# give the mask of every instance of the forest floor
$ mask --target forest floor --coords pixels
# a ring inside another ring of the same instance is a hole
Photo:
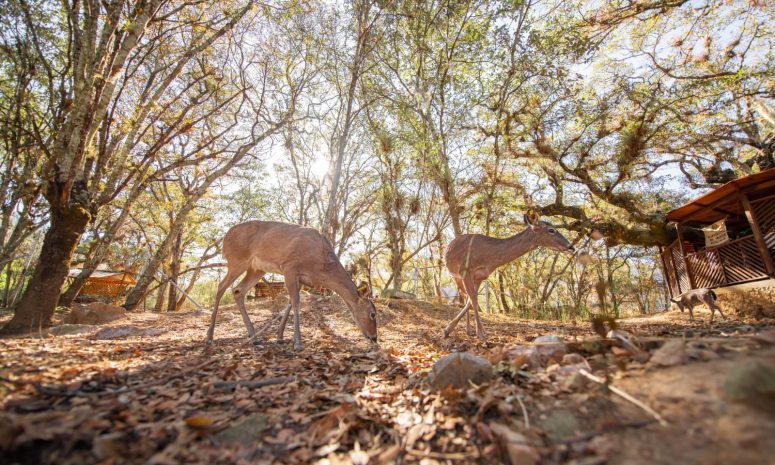
[[[595,335],[590,324],[518,320],[496,315],[483,316],[490,341],[483,343],[465,334],[465,322],[446,340],[441,330],[454,313],[453,307],[412,301],[379,302],[380,348],[376,348],[362,338],[339,299],[305,296],[302,305],[303,350],[295,352],[290,344],[276,344],[273,331],[260,345],[247,344],[243,323],[234,306],[223,309],[212,347],[202,344],[210,316],[193,312],[173,314],[137,313],[103,326],[64,326],[69,335],[48,333],[0,340],[0,461],[5,464],[242,463],[396,463],[629,464],[775,464],[775,437],[773,320],[746,320],[736,317],[707,326],[708,311],[695,311],[696,321],[677,311],[619,321],[620,328],[639,340],[648,354],[671,339],[679,340],[685,359],[667,367],[633,361],[633,354]],[[590,365],[590,371],[655,410],[665,422],[586,377],[564,377],[559,366],[528,368],[509,363],[504,349],[549,334],[562,336],[570,352],[578,352]],[[495,378],[479,386],[432,390],[427,374],[439,357],[455,351],[470,351],[498,364]],[[284,303],[265,299],[248,305],[256,329],[263,327]],[[293,338],[289,323],[285,340]]]

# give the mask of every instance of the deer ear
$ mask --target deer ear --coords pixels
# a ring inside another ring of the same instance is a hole
[[[525,224],[531,226],[535,226],[538,222],[539,218],[537,214],[533,209],[529,209],[524,215],[524,220]]]
[[[371,289],[367,282],[363,281],[361,281],[357,287],[357,291],[360,297],[366,298],[370,298],[371,296]]]

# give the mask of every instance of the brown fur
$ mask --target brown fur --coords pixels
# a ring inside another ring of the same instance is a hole
[[[693,311],[694,306],[704,304],[711,310],[711,316],[709,324],[713,324],[714,315],[716,310],[718,311],[723,319],[726,319],[721,310],[716,304],[716,294],[712,289],[704,288],[697,289],[691,290],[670,301],[677,305],[682,312],[686,309],[688,309],[690,316],[690,320],[694,322]]]
[[[278,273],[284,276],[291,303],[286,307],[278,332],[278,340],[282,341],[284,329],[290,310],[294,309],[294,346],[301,348],[299,313],[300,300],[299,291],[302,284],[311,287],[321,286],[333,290],[346,302],[357,325],[366,337],[375,341],[377,336],[376,309],[370,300],[362,296],[337,258],[330,243],[316,230],[295,225],[268,221],[250,221],[233,226],[224,236],[223,252],[229,270],[217,289],[216,301],[205,343],[211,343],[220,299],[227,288],[241,275],[245,276],[233,292],[250,337],[254,336],[255,332],[244,305],[245,294],[252,289],[265,273]]]
[[[497,268],[518,258],[528,252],[538,247],[547,247],[555,250],[572,252],[574,249],[571,243],[549,224],[538,220],[537,215],[525,215],[526,229],[512,237],[501,239],[478,234],[469,234],[458,236],[449,245],[445,258],[447,268],[460,290],[467,294],[468,300],[461,312],[448,324],[444,331],[444,337],[448,336],[465,314],[468,332],[470,332],[470,320],[468,309],[473,306],[477,329],[477,336],[482,340],[486,339],[478,311],[478,292],[480,284]]]

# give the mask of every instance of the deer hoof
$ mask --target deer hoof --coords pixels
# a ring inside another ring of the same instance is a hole
[[[303,349],[303,345],[300,343],[294,343],[293,348],[295,351],[299,351]]]
[[[204,341],[204,345],[207,346],[211,346],[213,344],[213,340],[210,338],[206,338]]]

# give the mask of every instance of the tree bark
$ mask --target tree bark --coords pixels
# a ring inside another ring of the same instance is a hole
[[[66,278],[73,253],[91,217],[88,210],[74,200],[65,206],[55,202],[50,205],[50,227],[45,235],[38,261],[25,291],[16,308],[14,316],[2,330],[6,333],[20,333],[50,326],[52,317],[60,294],[61,288]]]

